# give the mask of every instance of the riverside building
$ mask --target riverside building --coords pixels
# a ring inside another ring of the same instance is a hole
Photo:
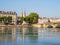
[[[15,26],[16,25],[17,19],[17,13],[16,12],[8,11],[0,11],[0,17],[7,16],[5,17],[11,16],[12,18],[12,22]]]
[[[42,24],[50,22],[51,23],[60,23],[60,18],[45,18],[39,17],[38,20],[38,24]]]

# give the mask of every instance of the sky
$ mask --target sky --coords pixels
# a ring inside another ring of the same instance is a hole
[[[40,17],[49,17],[60,18],[60,0],[0,0],[0,11],[15,11],[19,17],[21,15],[22,9],[25,9],[27,15],[32,12],[34,12],[38,13]]]

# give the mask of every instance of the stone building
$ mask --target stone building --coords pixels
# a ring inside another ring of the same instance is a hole
[[[49,18],[50,22],[51,22],[55,23],[53,22],[57,23],[60,22],[60,18]]]
[[[51,23],[59,23],[60,22],[60,18],[43,18],[39,17],[38,20],[38,24],[42,24],[50,22]]]
[[[39,17],[38,20],[38,24],[43,24],[48,22],[48,19],[46,18]]]
[[[20,17],[26,17],[26,13],[24,9],[23,9],[21,13]]]
[[[25,18],[26,16],[26,14],[25,10],[22,10],[21,16],[19,16]],[[27,24],[29,24],[23,20],[23,21],[22,25]]]
[[[0,11],[0,17],[7,16],[7,17],[10,16],[12,17],[12,23],[15,24],[16,24],[17,20],[17,13],[16,12],[8,11]]]

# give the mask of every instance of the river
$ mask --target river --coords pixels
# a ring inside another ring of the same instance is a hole
[[[26,27],[28,28],[20,27],[0,27],[0,45],[60,45],[60,28],[38,28]]]

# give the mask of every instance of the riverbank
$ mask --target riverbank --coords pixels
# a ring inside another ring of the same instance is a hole
[[[24,24],[22,25],[0,25],[0,27],[31,27],[42,28],[60,28],[60,25],[48,25],[36,24]]]
[[[0,27],[32,27],[32,25],[0,25]]]

